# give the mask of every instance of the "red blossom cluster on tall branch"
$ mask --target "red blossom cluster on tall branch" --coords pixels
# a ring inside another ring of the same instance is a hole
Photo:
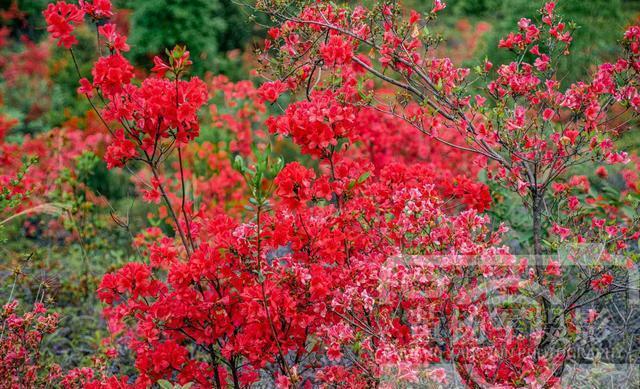
[[[84,11],[78,6],[61,1],[55,4],[49,4],[47,8],[43,13],[48,26],[47,30],[53,38],[57,39],[57,46],[63,46],[66,48],[70,48],[78,42],[76,37],[72,34],[76,26],[82,23],[84,18]]]
[[[187,66],[191,64],[188,51],[178,45],[169,53],[168,62],[156,56],[153,70],[157,75],[143,79],[140,84],[134,83],[133,67],[123,54],[129,50],[125,36],[117,32],[115,25],[101,22],[97,32],[105,39],[103,43],[109,51],[95,61],[92,71],[92,81],[80,74],[72,47],[77,41],[69,37],[75,23],[79,22],[84,11],[90,15],[95,23],[112,15],[111,2],[81,2],[80,7],[60,1],[47,7],[44,13],[50,29],[62,33],[51,33],[64,46],[69,49],[78,72],[80,86],[77,91],[85,96],[111,135],[111,141],[105,153],[105,160],[110,168],[123,166],[129,161],[138,160],[150,167],[161,194],[168,206],[170,201],[159,180],[159,166],[174,149],[180,154],[181,149],[199,134],[197,111],[207,102],[207,87],[199,78],[194,77],[186,81],[181,79]],[[169,206],[177,230],[188,254],[193,248],[188,213],[185,204],[185,189],[183,184],[181,213],[185,227],[180,224],[177,213]],[[105,104],[99,109],[94,102],[97,98]],[[72,13],[72,18],[59,17]],[[182,180],[184,184],[184,173],[181,169]]]

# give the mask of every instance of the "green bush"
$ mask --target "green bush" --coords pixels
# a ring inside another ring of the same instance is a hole
[[[131,0],[130,5],[133,11],[131,18],[132,31],[129,39],[132,57],[139,65],[150,66],[153,55],[162,54],[166,48],[173,48],[176,44],[187,45],[194,63],[192,72],[201,75],[207,71],[234,75],[232,70],[239,67],[226,57],[226,52],[244,47],[251,34],[250,26],[240,7],[230,0]]]

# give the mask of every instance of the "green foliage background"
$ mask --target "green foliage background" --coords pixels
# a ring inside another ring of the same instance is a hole
[[[232,73],[232,75],[239,76],[234,68],[238,65],[237,60],[228,59],[225,53],[232,50],[244,48],[250,37],[252,32],[246,16],[237,4],[230,0],[129,0],[128,5],[132,9],[130,42],[132,49],[131,53],[137,64],[149,66],[152,55],[163,53],[165,48],[171,48],[177,44],[186,45],[191,53],[194,62],[192,73],[203,75],[207,70],[216,73]]]

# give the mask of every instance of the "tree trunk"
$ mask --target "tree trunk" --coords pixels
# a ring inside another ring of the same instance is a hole
[[[533,229],[534,253],[536,260],[536,272],[542,271],[545,269],[538,269],[538,265],[542,263],[541,256],[543,254],[542,241],[542,213],[544,193],[535,188],[532,192],[532,215],[533,223],[532,227]],[[538,273],[536,276],[541,277],[542,273]]]
[[[542,241],[543,237],[543,222],[544,192],[536,188],[532,190],[532,205],[531,209],[532,215],[533,251],[535,262],[536,280],[541,290],[547,290],[543,283],[545,270],[545,252]],[[538,299],[542,312],[543,335],[538,348],[538,354],[542,356],[548,353],[554,331],[554,321],[552,307],[549,301],[545,295],[541,295]]]

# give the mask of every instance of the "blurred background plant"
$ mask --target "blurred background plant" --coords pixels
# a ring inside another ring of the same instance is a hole
[[[162,54],[166,48],[173,47],[177,44],[188,45],[194,63],[191,73],[202,76],[206,72],[217,74],[225,74],[235,79],[243,78],[242,52],[246,47],[255,31],[248,18],[248,13],[236,1],[228,0],[127,0],[125,6],[132,10],[130,19],[131,25],[130,41],[132,58],[139,66],[150,68],[153,56]]]

